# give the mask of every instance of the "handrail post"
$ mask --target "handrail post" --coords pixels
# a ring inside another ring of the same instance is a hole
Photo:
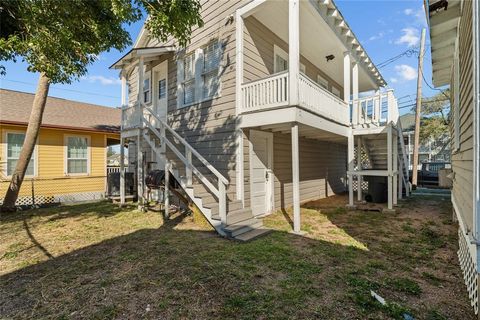
[[[186,148],[186,160],[187,158],[186,168],[187,186],[191,186],[193,182],[192,181],[192,154],[190,149]]]
[[[220,218],[222,225],[226,225],[227,223],[227,216],[226,199],[227,201],[226,189],[225,184],[221,181],[219,179],[218,183],[219,197],[219,212]]]

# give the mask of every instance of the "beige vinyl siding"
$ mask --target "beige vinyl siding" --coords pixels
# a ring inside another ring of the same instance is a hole
[[[245,19],[244,38],[244,81],[247,82],[257,80],[268,76],[274,73],[274,45],[276,45],[288,53],[288,44],[277,36],[269,29],[254,17],[252,16]],[[332,85],[338,89],[343,96],[343,86],[337,83],[303,56],[302,54],[299,61],[306,66],[306,75],[315,82],[319,74],[329,82],[328,90],[332,91]]]
[[[453,183],[452,195],[455,200],[456,205],[468,229],[472,231],[473,225],[473,210],[472,206],[473,202],[473,125],[473,80],[472,31],[472,6],[467,4],[462,7],[464,11],[460,22],[459,39],[460,85],[459,87],[460,91],[460,128],[459,132],[460,136],[460,145],[458,151],[452,154],[452,168],[455,175]],[[453,127],[450,131],[454,134]],[[452,142],[455,138],[452,134]],[[453,120],[451,125],[453,126]]]
[[[346,166],[347,160],[347,145],[311,139],[300,138],[299,141],[300,163],[300,201],[303,202],[316,199],[323,198],[344,192],[345,188]],[[274,133],[273,138],[273,170],[275,179],[274,188],[274,209],[277,210],[283,208],[289,207],[293,204],[292,183],[292,168],[291,135],[278,133]],[[245,205],[250,206],[249,150],[248,143],[248,131],[245,131],[244,147],[245,189]]]

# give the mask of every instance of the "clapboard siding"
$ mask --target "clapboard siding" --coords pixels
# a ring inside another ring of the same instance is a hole
[[[468,229],[472,231],[473,225],[473,157],[473,75],[472,66],[473,62],[472,31],[472,5],[464,5],[464,10],[460,24],[459,35],[459,61],[460,66],[459,73],[460,77],[459,88],[460,101],[459,105],[460,123],[459,138],[460,144],[458,150],[452,154],[452,169],[455,174],[452,192],[458,209]],[[452,127],[450,132],[454,135],[455,133]],[[452,141],[454,141],[455,136],[452,136]]]
[[[302,138],[299,141],[300,163],[300,201],[303,202],[310,200],[322,198],[344,192],[345,188],[346,165],[347,161],[347,149],[346,145],[324,141]],[[292,181],[292,168],[291,135],[278,133],[274,133],[273,138],[273,149],[274,197],[274,209],[277,210],[283,208],[289,207],[293,204]],[[246,205],[250,204],[249,145],[248,143],[249,131],[246,129],[244,139],[245,200]]]

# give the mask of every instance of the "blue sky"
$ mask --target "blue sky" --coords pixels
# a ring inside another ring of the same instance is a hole
[[[374,62],[378,64],[409,49],[418,49],[421,30],[426,24],[422,0],[396,0],[386,1],[336,0],[337,5],[352,29]],[[85,78],[70,85],[55,84],[51,86],[50,95],[58,97],[109,106],[118,106],[120,102],[120,82],[118,76],[118,71],[107,69],[110,65],[122,56],[121,52],[115,50],[101,54],[98,61],[89,67],[89,73]],[[417,55],[403,57],[380,69],[381,73],[391,88],[395,89],[395,94],[399,101],[400,106],[407,106],[414,102],[416,92],[417,64]],[[6,68],[7,76],[0,76],[0,87],[10,89],[31,92],[35,91],[38,75],[27,72],[27,64],[20,62],[8,62],[2,63]],[[424,70],[425,79],[431,84],[431,63],[429,41],[429,36],[427,31],[427,46]],[[133,40],[138,36],[142,21],[128,27]],[[423,82],[423,96],[430,96],[436,93]],[[400,109],[402,114],[409,111],[410,107]]]

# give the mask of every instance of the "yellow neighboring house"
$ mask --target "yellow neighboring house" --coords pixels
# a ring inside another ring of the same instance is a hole
[[[52,97],[48,97],[38,140],[17,200],[17,205],[58,203],[93,200],[103,198],[106,190],[107,160],[107,147],[120,143],[120,129],[121,113],[119,109],[84,103]],[[35,95],[29,93],[0,89],[0,203],[2,202],[22,147],[33,101]]]

